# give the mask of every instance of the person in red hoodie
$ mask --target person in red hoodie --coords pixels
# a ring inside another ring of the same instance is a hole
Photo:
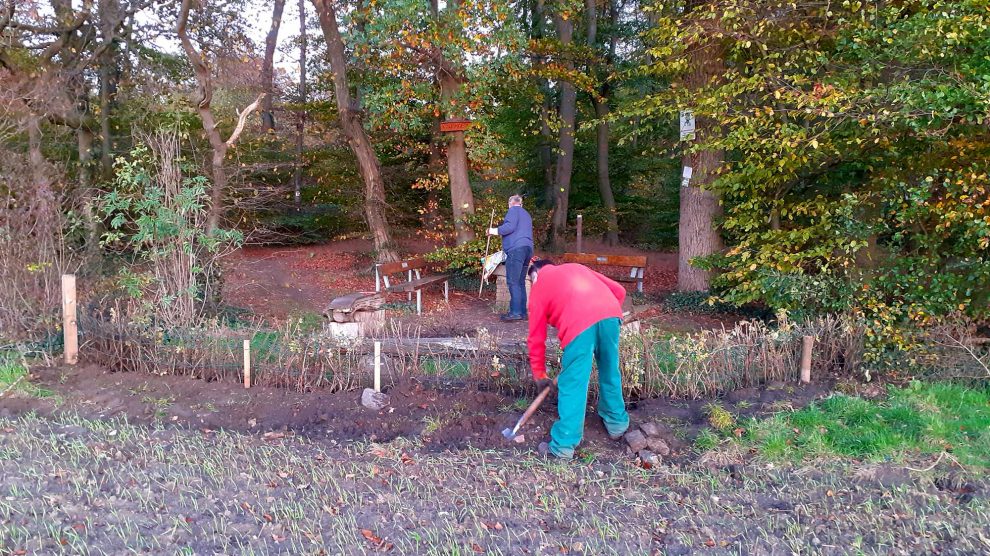
[[[529,275],[532,283],[529,301],[529,330],[527,343],[532,374],[541,390],[552,383],[547,374],[545,365],[547,326],[552,324],[557,330],[563,352],[561,372],[557,379],[559,417],[550,430],[551,441],[540,445],[539,452],[570,460],[583,435],[588,391],[593,361],[597,362],[599,385],[598,412],[610,437],[617,440],[627,431],[630,422],[623,398],[619,368],[619,333],[626,291],[620,284],[580,264],[555,265],[546,260],[536,259],[530,264]]]

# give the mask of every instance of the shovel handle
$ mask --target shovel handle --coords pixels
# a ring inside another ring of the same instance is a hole
[[[522,428],[529,419],[541,405],[549,394],[552,388],[551,386],[547,386],[544,390],[540,392],[520,418],[513,430],[514,435],[518,430]],[[556,378],[553,383],[556,384]]]

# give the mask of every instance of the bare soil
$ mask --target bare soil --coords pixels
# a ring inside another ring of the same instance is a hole
[[[472,388],[438,388],[410,380],[387,390],[391,405],[378,412],[360,406],[360,391],[338,392],[295,392],[279,388],[254,387],[248,390],[235,383],[212,382],[177,376],[155,376],[132,373],[109,373],[94,364],[75,367],[34,368],[31,382],[55,394],[44,398],[21,396],[0,401],[0,417],[12,417],[32,412],[44,415],[74,414],[89,419],[127,418],[132,423],[154,425],[161,424],[196,430],[224,430],[248,433],[292,433],[315,439],[341,441],[360,440],[386,442],[400,437],[420,440],[426,450],[440,450],[472,448],[489,449],[531,450],[546,437],[556,417],[555,399],[551,396],[522,431],[526,442],[508,444],[500,431],[513,425],[531,400]],[[654,399],[628,403],[633,423],[661,423],[675,460],[690,458],[690,442],[707,425],[706,400]],[[730,393],[719,403],[739,418],[765,414],[783,408],[800,408],[830,391],[829,385],[798,385],[774,384],[765,389],[745,389]],[[612,459],[626,457],[625,444],[609,440],[591,403],[586,420],[582,454],[600,454]]]

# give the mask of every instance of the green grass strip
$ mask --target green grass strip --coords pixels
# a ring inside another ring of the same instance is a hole
[[[795,412],[778,414],[765,420],[751,420],[743,425],[747,432],[739,442],[758,449],[766,458],[783,460],[800,460],[823,456],[843,456],[861,459],[876,460],[911,453],[936,453],[947,451],[962,464],[990,467],[990,389],[976,389],[954,384],[915,382],[905,388],[890,387],[886,400],[869,400],[837,394]]]

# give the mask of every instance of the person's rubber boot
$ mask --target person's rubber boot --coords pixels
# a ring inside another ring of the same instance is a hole
[[[523,321],[526,317],[520,315],[504,314],[499,316],[502,322],[512,322]]]
[[[618,441],[622,440],[624,436],[627,432],[633,428],[631,420],[629,425],[626,429],[621,432],[617,434],[612,434],[605,425],[603,419],[603,425],[605,428],[607,435],[610,439],[614,441]]]

